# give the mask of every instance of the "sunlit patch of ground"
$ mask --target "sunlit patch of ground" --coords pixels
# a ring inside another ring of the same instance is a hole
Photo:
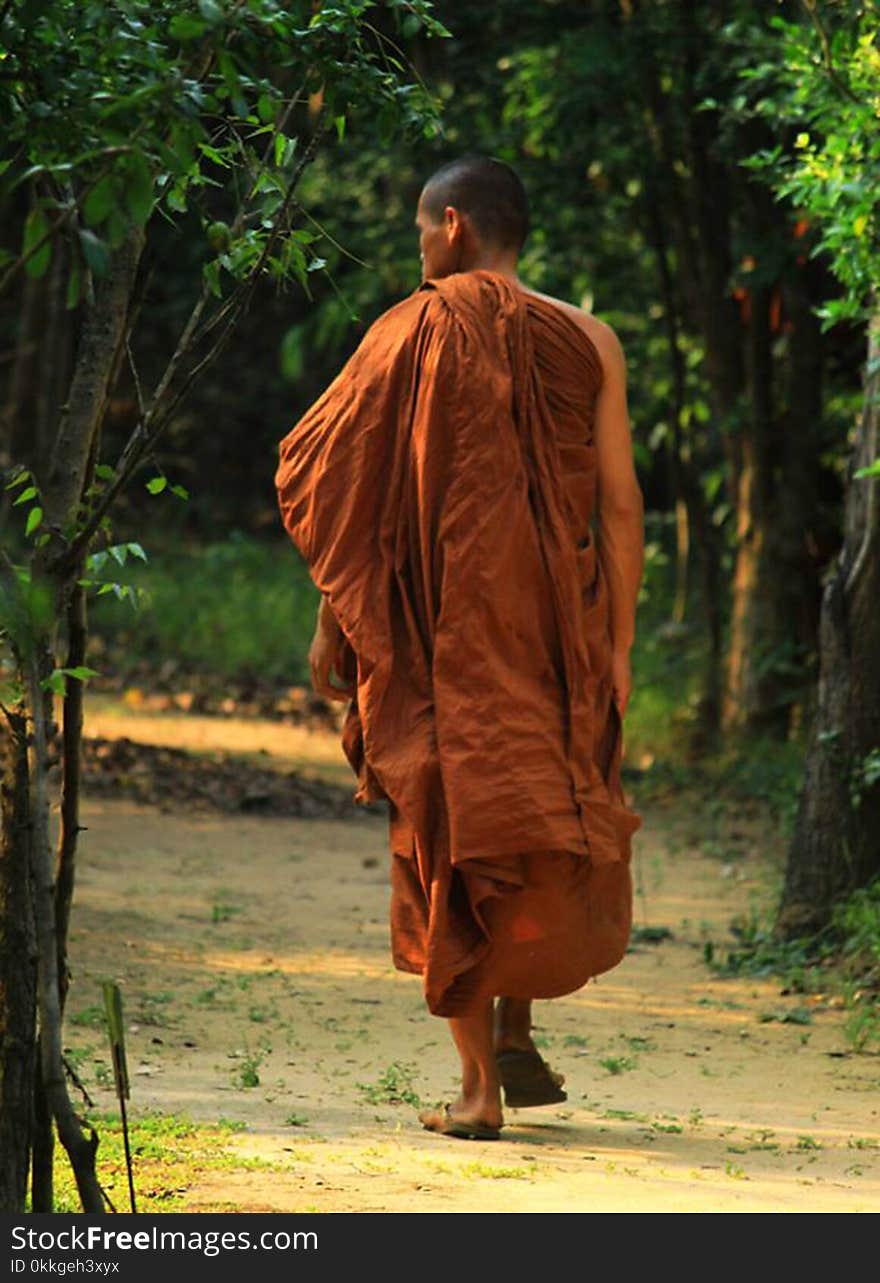
[[[615,971],[566,998],[536,1005],[538,1039],[547,1058],[567,1075],[568,1103],[535,1111],[509,1111],[500,1142],[461,1142],[425,1133],[416,1121],[418,1103],[451,1098],[457,1062],[444,1025],[425,1011],[418,979],[394,972],[387,948],[387,847],[384,820],[312,821],[165,814],[119,802],[88,802],[71,941],[73,972],[66,1041],[98,1111],[115,1112],[100,1009],[100,979],[112,975],[123,988],[134,1117],[160,1112],[215,1129],[222,1118],[244,1125],[192,1140],[193,1160],[163,1174],[155,1165],[160,1130],[141,1162],[145,1200],[172,1210],[680,1210],[877,1210],[880,1205],[880,1057],[853,1054],[844,1036],[842,1012],[781,991],[773,979],[720,979],[704,963],[704,942],[725,938],[731,917],[767,899],[778,872],[755,845],[734,869],[683,840],[672,813],[645,814],[637,849],[636,923],[670,930],[661,944],[639,943]],[[163,741],[190,749],[201,730],[185,719],[161,718]],[[248,730],[287,763],[284,726]],[[109,1155],[109,1180],[121,1200],[118,1156]],[[337,739],[327,734],[318,754],[338,754]]]

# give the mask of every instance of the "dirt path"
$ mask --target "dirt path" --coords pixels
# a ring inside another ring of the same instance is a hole
[[[85,1071],[103,1056],[100,1033],[88,1025],[106,975],[120,979],[126,1004],[134,1111],[160,1110],[207,1122],[230,1118],[247,1126],[228,1140],[232,1157],[226,1169],[196,1172],[180,1193],[185,1209],[455,1211],[880,1211],[880,1059],[849,1054],[840,1011],[780,993],[778,981],[717,978],[703,963],[704,940],[725,938],[730,917],[770,895],[775,873],[756,852],[732,867],[689,846],[681,820],[651,813],[637,837],[637,922],[673,932],[662,944],[638,943],[616,971],[572,996],[536,1006],[544,1054],[569,1078],[567,1105],[509,1113],[502,1141],[478,1143],[441,1139],[419,1129],[412,1101],[448,1098],[455,1082],[455,1058],[442,1023],[426,1013],[417,979],[393,972],[388,953],[386,825],[374,816],[355,822],[166,815],[120,802],[89,801],[73,932],[70,1044],[86,1051]],[[92,711],[87,733],[267,752],[281,761],[339,762],[334,737],[254,724],[165,718],[132,720]],[[113,1110],[112,1092],[92,1086],[99,1107]]]

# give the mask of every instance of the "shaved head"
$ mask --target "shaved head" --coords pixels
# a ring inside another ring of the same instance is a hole
[[[470,219],[478,236],[486,245],[519,253],[529,231],[528,200],[521,180],[509,165],[498,159],[476,155],[468,155],[444,165],[429,178],[422,192],[421,205],[435,224],[442,221],[445,208],[452,207]]]

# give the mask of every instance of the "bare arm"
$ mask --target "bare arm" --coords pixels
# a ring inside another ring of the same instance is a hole
[[[597,551],[609,590],[614,689],[622,712],[629,697],[629,653],[635,637],[636,604],[644,566],[644,513],[643,498],[634,467],[630,424],[627,403],[625,358],[618,338],[608,325],[599,325],[591,333],[602,358],[604,377],[597,404],[594,427],[597,469]]]

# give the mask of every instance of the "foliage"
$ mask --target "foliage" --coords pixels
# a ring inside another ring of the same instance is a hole
[[[143,604],[137,613],[111,595],[96,603],[92,611],[92,664],[118,679],[138,681],[135,670],[156,672],[163,664],[172,663],[184,674],[206,674],[218,680],[255,675],[284,682],[304,681],[308,676],[307,655],[318,596],[301,560],[285,542],[258,540],[233,531],[225,541],[200,545],[161,542],[148,564],[130,566],[116,575],[143,594]]]
[[[154,4],[133,0],[81,4],[66,0],[22,0],[4,8],[0,113],[8,123],[0,150],[0,202],[13,200],[24,183],[33,193],[22,227],[20,254],[0,245],[0,289],[23,267],[32,277],[43,278],[62,243],[68,250],[66,308],[94,300],[94,286],[133,227],[147,225],[155,211],[177,226],[188,212],[201,222],[203,295],[185,335],[210,297],[237,290],[191,338],[228,335],[257,279],[297,280],[308,295],[310,274],[325,266],[294,192],[323,120],[332,117],[341,138],[347,115],[370,101],[386,131],[393,126],[435,132],[437,125],[435,103],[421,81],[409,82],[394,39],[372,20],[377,9],[408,31],[445,35],[426,0],[389,0],[381,7],[369,0],[350,0],[342,6],[280,5],[273,0]],[[173,361],[151,396],[145,396],[128,350],[142,422],[116,466],[96,462],[75,529],[59,532],[80,548],[97,529],[109,540],[108,506],[162,425],[157,407],[175,370]],[[26,504],[22,536],[37,549],[48,541],[39,478],[30,468],[16,467],[7,485],[16,491],[12,510]],[[189,497],[186,489],[160,473],[146,482],[149,493]],[[4,610],[3,626],[23,632],[15,620],[29,606],[23,594]],[[202,358],[172,397],[175,406],[206,361]],[[82,583],[99,592],[117,590],[86,577]]]
[[[415,1073],[415,1067],[408,1063],[395,1061],[386,1068],[374,1084],[356,1084],[366,1101],[372,1104],[406,1104],[416,1108],[420,1107],[421,1101],[413,1086],[412,1080]]]
[[[214,1123],[196,1123],[184,1116],[146,1113],[129,1119],[129,1131],[138,1210],[157,1213],[185,1210],[187,1189],[210,1173],[228,1171],[235,1162],[229,1151],[231,1137],[243,1130],[244,1124],[222,1119]],[[119,1118],[112,1113],[90,1112],[90,1122],[101,1130],[99,1165],[102,1183],[118,1212],[128,1212],[128,1192],[123,1133]],[[75,1186],[68,1170],[58,1161],[56,1176],[58,1190],[56,1211],[63,1213],[73,1213],[79,1210]]]
[[[703,954],[708,965],[720,975],[743,975],[778,976],[790,992],[832,994],[848,1013],[843,1031],[851,1047],[859,1053],[880,1040],[880,878],[865,887],[856,890],[835,906],[828,926],[818,934],[798,939],[782,939],[770,924],[755,914],[733,920],[730,927],[737,944],[721,952],[708,940]],[[809,1008],[797,1007],[780,1013],[768,1013],[761,1019],[800,1024],[810,1023]]]
[[[880,878],[865,887],[854,891],[850,897],[836,906],[832,919],[832,929],[843,942],[842,955],[851,971],[856,974],[872,971],[880,984]]]
[[[746,163],[772,181],[776,193],[817,224],[811,254],[825,254],[845,293],[821,309],[827,327],[840,319],[867,319],[872,307],[870,296],[880,280],[880,8],[875,0],[856,6],[823,4],[815,0],[803,0],[813,24],[794,23],[776,15],[771,21],[772,43],[766,44],[764,61],[742,68],[741,77],[753,96],[752,109],[757,115],[782,122],[795,132],[793,149],[779,145],[759,152]]]
[[[73,263],[66,303],[72,308],[89,288],[89,273],[105,274],[111,253],[125,240],[130,223],[145,226],[155,208],[173,221],[193,205],[200,213],[208,257],[203,271],[213,294],[221,295],[223,273],[241,280],[259,263],[271,277],[294,277],[308,290],[307,273],[324,265],[310,247],[317,237],[308,227],[292,228],[293,210],[285,211],[285,237],[279,242],[275,218],[287,203],[290,175],[301,161],[302,102],[320,107],[342,136],[347,114],[368,102],[387,131],[400,127],[436,130],[433,105],[423,85],[407,81],[394,40],[370,20],[378,7],[374,0],[348,0],[341,5],[280,4],[275,0],[201,0],[181,6],[178,0],[19,0],[6,8],[0,112],[6,124],[0,162],[7,188],[33,181],[38,194],[24,223],[21,249],[30,275],[45,275],[59,232],[72,230]],[[445,35],[425,0],[387,0],[383,7],[401,25]],[[221,216],[231,197],[236,219],[232,226]]]

